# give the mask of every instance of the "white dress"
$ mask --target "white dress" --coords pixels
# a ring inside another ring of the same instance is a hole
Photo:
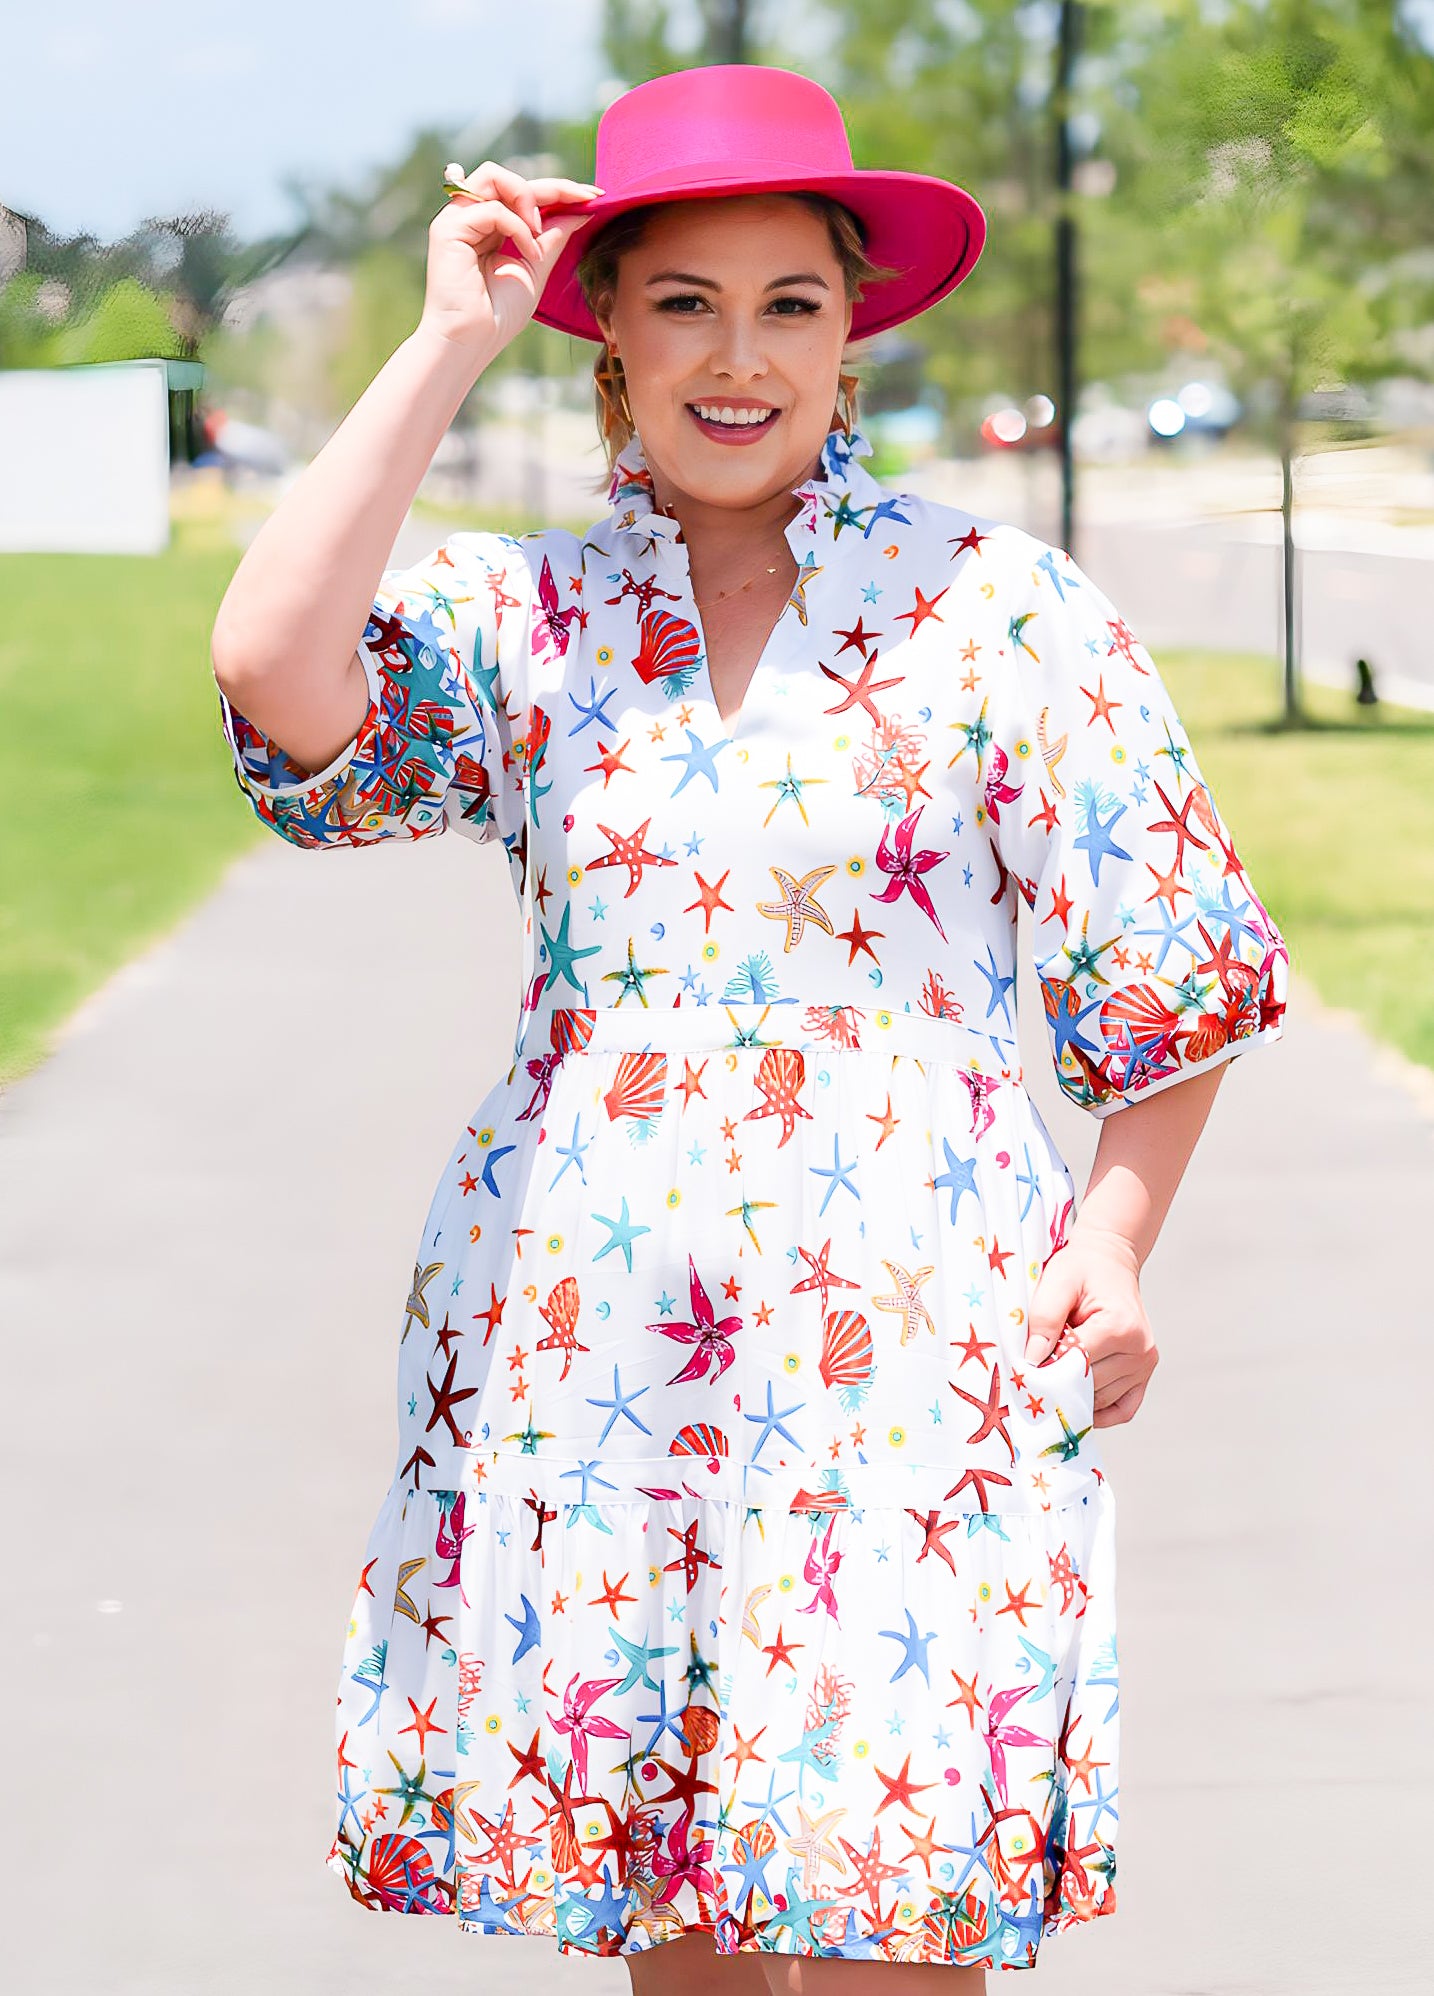
[[[800,574],[732,726],[716,709],[677,523],[657,513],[636,440],[614,474],[610,513],[584,535],[455,533],[424,563],[385,576],[362,651],[373,703],[353,746],[309,777],[225,703],[237,777],[265,823],[301,847],[457,832],[504,846],[526,925],[512,1069],[456,1123],[399,1323],[396,1469],[366,1546],[340,1677],[335,1865],[361,1903],[610,1954],[707,1928],[719,1947],[1029,1967],[1045,1933],[1113,1911],[1118,1754],[1114,1517],[1085,1351],[1070,1332],[1040,1366],[1023,1358],[1030,1295],[1074,1215],[1074,1183],[1023,1083],[1014,1010],[1017,895],[1029,903],[1054,1071],[1070,1099],[1100,1118],[1281,1033],[1288,954],[1242,866],[1161,678],[1115,609],[1065,555],[1017,531],[874,483],[863,438],[834,432],[788,532]]]

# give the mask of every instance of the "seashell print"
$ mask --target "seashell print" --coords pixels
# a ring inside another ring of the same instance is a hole
[[[702,650],[699,634],[691,622],[666,610],[654,609],[643,618],[640,627],[640,647],[633,661],[634,669],[645,684],[693,672],[701,660]]]
[[[824,1384],[829,1387],[859,1388],[868,1384],[873,1376],[873,1341],[870,1327],[863,1313],[850,1310],[828,1312],[824,1322],[819,1371]]]
[[[625,1052],[619,1059],[613,1086],[602,1096],[609,1118],[631,1117],[646,1120],[660,1116],[665,1096],[667,1079],[667,1060],[665,1054],[658,1052]]]
[[[1230,1035],[1226,1019],[1217,1013],[1206,1012],[1197,1015],[1193,1024],[1187,1028],[1181,1059],[1188,1063],[1197,1063],[1211,1056],[1223,1047]]]
[[[386,1910],[440,1913],[447,1910],[445,1891],[435,1876],[430,1852],[418,1839],[398,1831],[380,1834],[374,1841],[368,1857],[367,1870],[369,1884]]]
[[[583,1050],[591,1039],[595,1022],[595,1012],[590,1008],[576,1008],[564,1007],[555,1012],[550,1028],[551,1042],[554,1050],[562,1054]]]
[[[580,1308],[579,1285],[573,1276],[565,1276],[553,1287],[545,1304],[539,1305],[541,1317],[551,1326],[550,1334],[537,1342],[536,1351],[560,1350],[564,1353],[560,1381],[567,1378],[574,1354],[590,1349],[578,1341],[576,1332]]]
[[[690,1704],[681,1713],[679,1721],[689,1750],[695,1754],[708,1753],[716,1746],[720,1733],[719,1715],[709,1707]]]
[[[1179,1017],[1152,986],[1145,984],[1131,984],[1114,993],[1101,1007],[1101,1023],[1107,1039],[1120,1039],[1119,1026],[1128,1023],[1134,1040],[1139,1044],[1158,1039],[1167,1039],[1178,1029]]]
[[[684,1425],[673,1437],[668,1450],[670,1456],[693,1455],[721,1458],[729,1456],[730,1445],[724,1430],[710,1423],[700,1422]]]
[[[792,1135],[798,1118],[811,1120],[810,1112],[796,1099],[806,1079],[805,1058],[799,1049],[790,1047],[769,1048],[763,1055],[754,1078],[754,1086],[763,1099],[757,1106],[747,1112],[743,1121],[778,1116],[783,1129],[777,1147],[782,1148]]]
[[[580,1305],[579,1286],[574,1276],[563,1277],[553,1288],[546,1304],[540,1306],[540,1313],[556,1332],[571,1332],[576,1329]]]

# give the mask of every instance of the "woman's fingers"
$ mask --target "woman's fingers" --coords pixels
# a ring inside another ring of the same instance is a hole
[[[518,250],[532,262],[538,262],[542,254],[537,236],[521,214],[498,199],[475,196],[457,210],[462,233],[482,255],[496,248],[504,236],[510,238]]]
[[[528,180],[513,170],[494,162],[486,162],[469,175],[454,161],[444,170],[449,180],[463,187],[477,198],[498,196],[523,213],[535,233],[541,233],[540,207],[589,202],[601,190],[591,183],[581,183],[564,176],[540,176]]]
[[[1094,1401],[1097,1406],[1109,1405],[1136,1384],[1144,1384],[1153,1368],[1113,1360],[1092,1366],[1094,1385]]]
[[[1141,1381],[1132,1387],[1111,1405],[1097,1409],[1093,1414],[1093,1423],[1097,1428],[1121,1424],[1130,1420],[1138,1409],[1143,1399],[1148,1381]]]

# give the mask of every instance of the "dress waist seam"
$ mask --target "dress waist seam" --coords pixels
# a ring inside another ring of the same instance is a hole
[[[1018,1084],[1024,1082],[1021,1055],[1016,1039],[980,1030],[957,1018],[888,1008],[791,1002],[742,1001],[663,1007],[553,1005],[522,1014],[514,1044],[514,1060],[579,1053],[700,1051],[763,1054],[772,1049],[798,1049],[808,1054],[875,1053],[946,1063]]]

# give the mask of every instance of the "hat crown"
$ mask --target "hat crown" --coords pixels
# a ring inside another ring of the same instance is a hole
[[[684,168],[706,170],[740,161],[748,173],[847,173],[853,168],[850,144],[839,104],[821,85],[792,71],[755,65],[710,65],[656,77],[625,92],[602,114],[597,131],[595,179],[611,195],[630,193],[659,178],[668,186]]]
[[[947,295],[974,267],[985,240],[985,218],[973,196],[946,179],[905,170],[855,168],[841,107],[823,86],[797,72],[765,65],[703,65],[651,79],[622,93],[604,110],[597,131],[595,178],[603,191],[587,203],[589,226],[574,232],[559,254],[533,315],[538,322],[598,343],[605,338],[584,288],[583,265],[607,222],[626,212],[671,202],[783,193],[819,195],[843,204],[857,219],[866,253],[881,272],[852,307],[851,339],[864,339],[903,322]]]

